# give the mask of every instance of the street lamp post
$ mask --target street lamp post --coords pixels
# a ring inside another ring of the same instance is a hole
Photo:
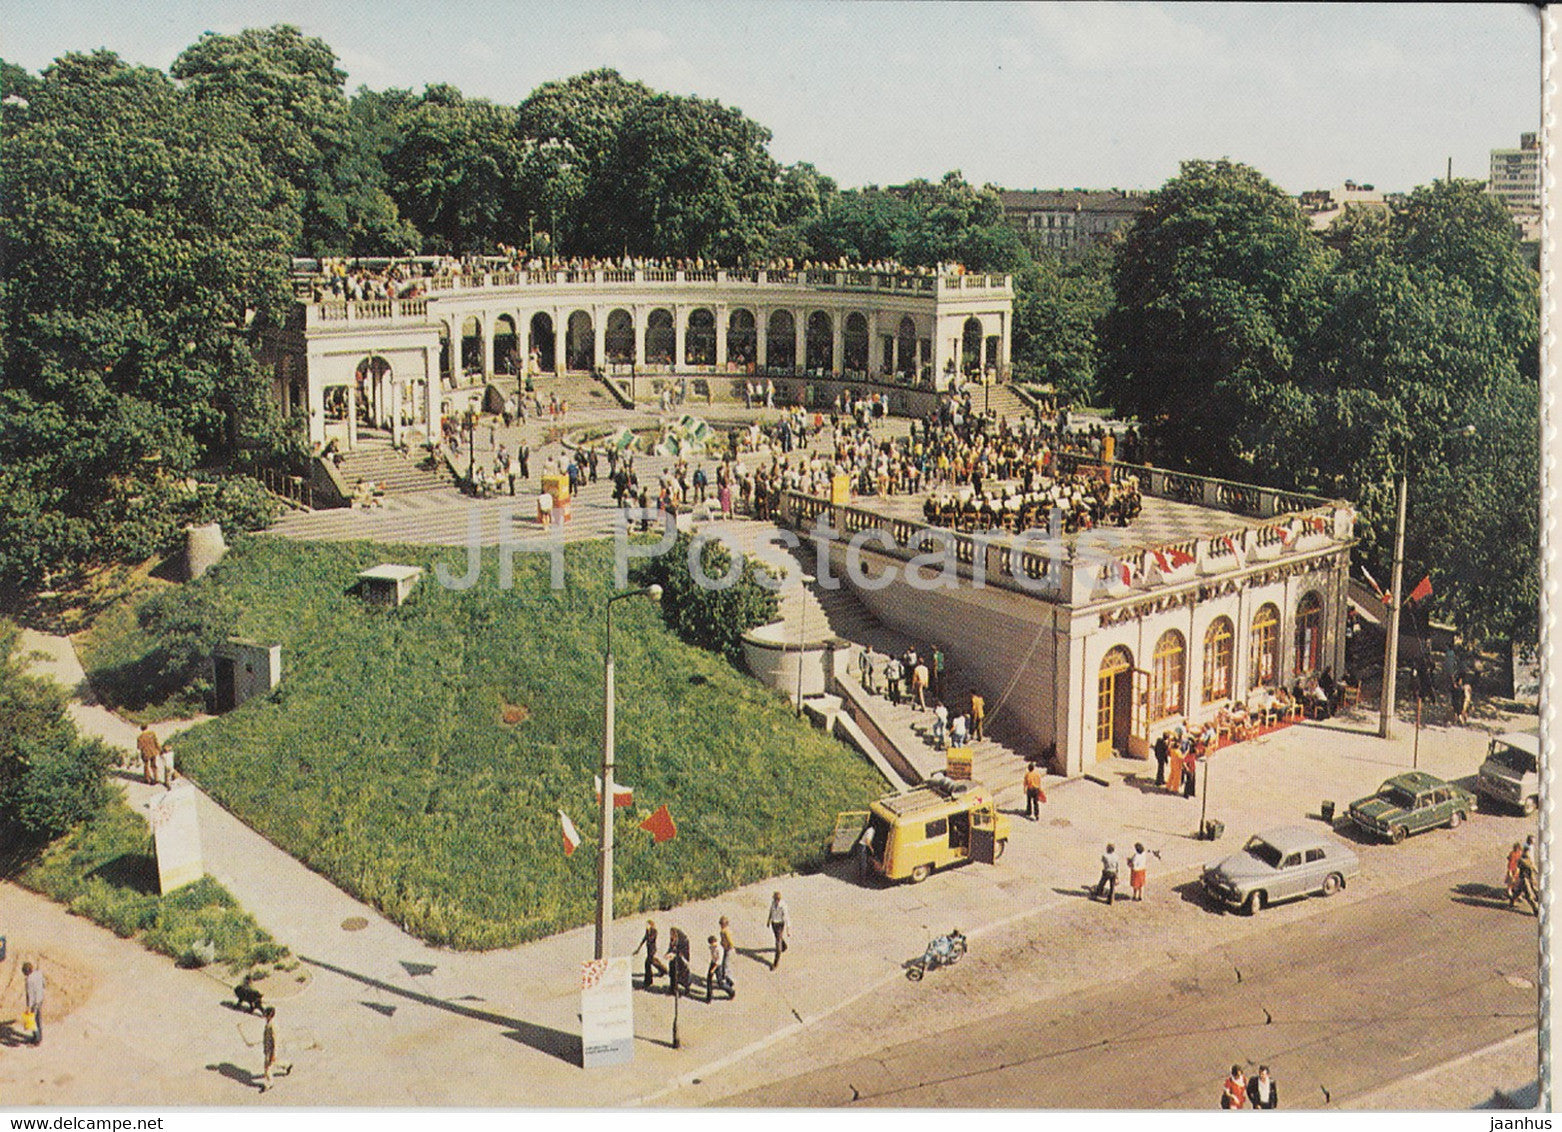
[[[600,838],[598,872],[598,895],[595,938],[595,959],[607,958],[613,906],[614,761],[615,757],[615,664],[612,649],[612,608],[614,603],[624,598],[645,595],[658,602],[662,595],[662,589],[658,584],[640,589],[625,591],[609,598],[607,605],[606,643],[604,657],[605,706],[602,762],[600,776],[602,780],[600,807]]]
[[[805,632],[808,608],[807,603],[808,587],[816,580],[813,576],[803,573],[800,577],[800,586],[801,606],[799,614],[797,680],[796,697],[796,713],[799,718],[803,713],[803,679]]]

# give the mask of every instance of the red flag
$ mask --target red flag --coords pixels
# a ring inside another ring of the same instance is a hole
[[[677,834],[676,826],[666,804],[661,807],[641,823],[640,828],[651,832],[656,843],[661,843],[671,839]]]
[[[1131,586],[1131,580],[1132,576],[1131,569],[1128,563],[1120,561],[1118,564],[1120,577],[1122,584],[1126,587]]]
[[[1161,548],[1157,548],[1150,551],[1154,559],[1158,569],[1162,574],[1169,573],[1172,569],[1167,555]]]
[[[614,808],[625,808],[633,805],[633,788],[614,780],[613,787]],[[602,780],[600,776],[594,776],[596,800],[600,803],[602,796]]]
[[[1411,592],[1408,599],[1413,602],[1417,602],[1428,598],[1433,592],[1429,574],[1421,580]]]
[[[562,823],[564,851],[566,856],[572,855],[581,840],[573,823],[561,809],[559,813]]]
[[[1231,536],[1227,536],[1222,540],[1236,560],[1237,568],[1241,569],[1245,568],[1245,556],[1239,543]]]
[[[1195,556],[1175,546],[1169,550],[1169,557],[1170,565],[1174,568],[1191,563],[1195,561]]]

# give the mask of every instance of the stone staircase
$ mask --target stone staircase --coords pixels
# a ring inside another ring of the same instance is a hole
[[[986,405],[1001,419],[1006,417],[1012,427],[1022,418],[1030,416],[1032,412],[1031,406],[1007,383],[997,383],[984,390],[977,388],[972,391],[973,405],[979,409]]]
[[[922,653],[930,652],[933,642],[914,640],[882,624],[856,597],[845,579],[833,590],[814,585],[805,592],[793,585],[784,589],[779,616],[795,632],[799,615],[805,617],[802,636],[812,641],[834,636],[853,646],[836,671],[855,685],[853,699],[871,716],[873,723],[923,779],[946,766],[945,752],[933,744],[933,711],[918,709],[911,703],[892,704],[880,688],[879,694],[866,694],[857,682],[857,661],[863,647],[871,645],[881,656],[898,656],[914,645]],[[983,740],[970,743],[973,755],[973,776],[995,792],[1019,785],[1027,767],[1018,731],[1004,720],[995,703],[999,689],[980,689],[987,703],[987,735]],[[968,710],[973,686],[958,672],[947,672],[943,696],[951,718]]]
[[[347,490],[351,492],[359,481],[371,482],[387,496],[404,495],[447,488],[452,484],[446,473],[421,469],[416,463],[423,458],[422,452],[406,453],[393,449],[388,438],[360,435],[358,449],[346,454],[337,471]]]

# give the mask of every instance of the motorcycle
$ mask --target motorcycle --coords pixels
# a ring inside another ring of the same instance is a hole
[[[927,971],[950,966],[957,962],[967,951],[966,937],[955,928],[949,934],[937,937],[929,943],[923,955],[909,963],[906,972],[909,981],[921,981]]]

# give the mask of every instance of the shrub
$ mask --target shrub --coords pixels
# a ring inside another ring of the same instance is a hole
[[[732,552],[718,540],[703,540],[698,559],[702,580],[691,570],[691,535],[681,532],[668,552],[638,564],[635,580],[640,585],[657,584],[663,586],[662,610],[666,623],[690,643],[722,654],[735,665],[742,666],[742,637],[748,630],[775,620],[779,603],[776,593],[763,582],[774,577],[769,568],[751,556],[746,557],[740,574],[730,586],[723,583],[733,569]],[[722,582],[714,586],[704,579]]]
[[[279,515],[281,506],[259,481],[250,476],[240,475],[223,478],[213,483],[198,485],[195,506],[189,521],[196,524],[218,522],[226,535],[265,529]]]
[[[211,584],[193,583],[165,591],[148,600],[137,613],[139,626],[155,641],[149,677],[165,687],[172,688],[189,684],[202,672],[214,648],[235,631],[239,616],[238,609],[226,592]]]
[[[94,815],[107,803],[109,795],[105,776],[116,760],[112,752],[100,741],[77,739],[66,744],[41,743],[24,738],[23,744],[28,764],[16,795],[16,814],[24,836],[31,840],[47,840],[61,835]]]

